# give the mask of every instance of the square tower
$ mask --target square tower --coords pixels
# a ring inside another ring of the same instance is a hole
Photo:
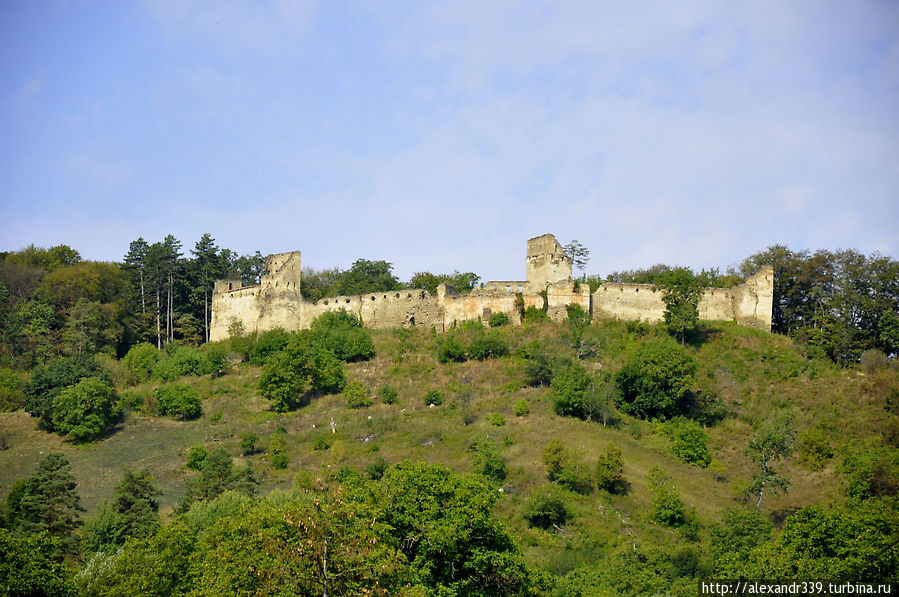
[[[564,252],[563,248],[552,234],[544,234],[544,235],[529,239],[527,243],[526,274],[527,281],[532,291],[537,292],[544,290],[548,285],[563,281],[571,281],[572,275],[572,261]]]

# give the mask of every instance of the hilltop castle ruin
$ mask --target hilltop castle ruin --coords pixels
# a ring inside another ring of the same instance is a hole
[[[605,283],[591,294],[588,285],[578,285],[572,278],[572,263],[551,233],[527,240],[526,281],[493,281],[484,283],[465,295],[444,284],[438,286],[436,296],[422,289],[408,289],[349,296],[326,297],[313,303],[304,301],[301,292],[301,253],[296,251],[268,256],[259,286],[245,286],[238,280],[217,280],[213,293],[210,339],[214,341],[225,339],[233,322],[240,322],[246,332],[261,332],[279,327],[289,331],[308,328],[312,321],[324,312],[344,309],[354,314],[369,328],[432,326],[440,332],[458,321],[481,319],[485,322],[493,313],[504,312],[513,323],[520,323],[520,309],[534,306],[545,309],[552,320],[562,320],[567,316],[566,305],[574,303],[598,318],[661,320],[666,309],[660,294],[652,285]],[[706,290],[699,304],[700,319],[730,321],[770,331],[773,301],[773,269],[769,267],[759,271],[742,285],[727,289],[711,288]]]

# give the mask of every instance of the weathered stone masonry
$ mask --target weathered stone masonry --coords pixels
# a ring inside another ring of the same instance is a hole
[[[289,331],[307,328],[323,312],[344,309],[356,315],[367,326],[374,328],[431,326],[441,332],[454,322],[481,318],[485,321],[495,312],[505,312],[514,323],[520,323],[517,297],[524,301],[524,306],[544,307],[544,292],[549,316],[556,321],[566,317],[566,305],[576,303],[596,317],[657,321],[663,318],[665,307],[659,291],[654,291],[651,285],[606,283],[591,295],[586,285],[577,285],[572,278],[572,263],[552,234],[529,239],[527,246],[525,281],[494,281],[485,283],[468,294],[459,294],[454,288],[441,284],[435,296],[423,290],[401,290],[360,295],[329,297],[313,303],[304,301],[300,291],[301,271],[301,254],[297,251],[268,256],[259,286],[243,287],[238,280],[216,281],[212,302],[211,341],[226,339],[232,322],[241,322],[246,332],[262,332],[279,326]],[[707,289],[699,304],[700,319],[728,320],[770,331],[773,300],[773,270],[769,267],[761,270],[742,285],[727,289]]]

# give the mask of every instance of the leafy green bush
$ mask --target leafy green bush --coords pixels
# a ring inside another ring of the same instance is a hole
[[[491,315],[488,322],[490,327],[498,327],[506,325],[510,322],[509,318],[507,314],[503,312],[496,312]]]
[[[263,366],[273,354],[284,349],[289,342],[290,336],[283,328],[278,327],[258,335],[256,340],[249,349],[249,360],[251,364],[258,366]]]
[[[201,470],[203,464],[208,454],[206,448],[201,444],[197,444],[190,447],[187,456],[186,467],[195,470]]]
[[[378,394],[382,401],[386,404],[394,404],[398,396],[398,392],[393,386],[386,385],[379,388]]]
[[[668,337],[657,337],[643,341],[629,356],[625,364],[615,377],[616,381],[621,391],[617,406],[622,412],[643,418],[666,418],[675,415],[681,407],[681,403],[692,386],[696,369],[696,362],[676,341]]]
[[[221,377],[227,373],[228,367],[227,359],[229,352],[227,343],[223,342],[211,342],[203,345],[202,350],[206,363],[206,372],[210,374],[213,378]]]
[[[505,425],[505,420],[504,416],[500,413],[491,413],[487,419],[492,425],[500,427]]]
[[[549,480],[572,491],[583,494],[591,493],[593,483],[586,466],[576,456],[566,449],[560,439],[554,438],[546,446],[543,453],[543,461],[546,466]]]
[[[547,313],[542,309],[535,306],[530,306],[525,309],[523,313],[523,321],[530,323],[540,323],[549,322],[550,320]]]
[[[39,419],[41,428],[48,431],[54,431],[53,414],[53,403],[55,398],[64,388],[75,385],[84,378],[98,378],[104,381],[109,381],[109,375],[91,355],[76,355],[69,357],[61,357],[53,359],[44,366],[37,368],[34,372],[30,381],[26,387],[27,398],[25,407],[27,412],[32,416]]]
[[[678,417],[665,425],[665,430],[671,441],[671,450],[674,455],[685,462],[706,468],[712,460],[707,445],[708,438],[700,425],[696,422],[682,417]]]
[[[524,518],[530,526],[546,530],[551,528],[563,525],[569,520],[570,516],[563,499],[559,492],[550,489],[533,495],[528,501],[525,509]]]
[[[279,429],[272,434],[269,441],[268,452],[269,459],[273,468],[281,470],[286,469],[288,465],[287,448],[287,435],[286,431]]]
[[[483,441],[473,443],[468,450],[473,453],[474,467],[475,472],[483,475],[492,481],[498,484],[503,482],[507,475],[505,462],[501,455],[493,444]]]
[[[440,363],[459,362],[465,361],[467,357],[465,348],[452,333],[447,333],[437,338],[437,358]]]
[[[313,344],[320,348],[331,352],[339,359],[346,362],[369,360],[374,356],[374,345],[369,330],[363,327],[360,321],[352,314],[344,310],[323,313],[310,324],[310,332]]]
[[[591,380],[585,368],[579,363],[571,363],[559,370],[553,377],[550,386],[556,414],[586,418],[586,396]]]
[[[384,458],[380,456],[366,467],[366,474],[370,480],[380,480],[384,475],[388,467],[388,463]]]
[[[426,405],[431,406],[438,406],[442,404],[444,396],[439,390],[435,389],[430,389],[425,395],[424,401]]]
[[[516,401],[514,405],[514,413],[516,416],[523,417],[527,416],[529,413],[529,405],[526,399],[523,398]]]
[[[213,363],[204,352],[198,348],[170,343],[166,349],[171,352],[160,357],[155,366],[153,372],[153,377],[163,382],[173,381],[178,378],[186,375],[197,376],[210,374],[222,367],[222,363]]]
[[[115,391],[109,383],[96,377],[90,377],[64,389],[53,399],[53,411],[52,418],[54,430],[64,434],[69,438],[79,441],[90,441],[98,438],[112,426],[120,413],[117,406],[117,398]]]
[[[857,443],[853,443],[844,448],[842,462],[837,470],[846,476],[848,483],[847,489],[849,496],[864,500],[878,497],[893,496],[899,494],[899,449],[884,446],[874,447],[865,446]]]
[[[330,441],[327,437],[321,436],[317,437],[313,444],[313,450],[318,451],[322,451],[330,449]]]
[[[596,469],[596,480],[598,488],[603,491],[614,494],[622,494],[626,492],[628,485],[623,476],[623,460],[621,450],[616,446],[610,443],[605,452],[599,456]]]
[[[135,345],[130,349],[123,359],[127,368],[136,382],[143,382],[148,380],[153,376],[157,362],[160,360],[160,352],[156,347],[148,343],[144,342]]]
[[[658,467],[653,467],[649,473],[649,481],[650,489],[653,494],[653,500],[652,519],[661,524],[672,527],[678,527],[689,521],[686,507],[679,493],[672,484],[670,476]]]
[[[346,385],[342,362],[330,351],[310,344],[308,335],[295,333],[284,350],[273,354],[263,368],[258,387],[261,395],[274,402],[274,409],[279,412],[284,412],[298,405],[302,396],[308,387],[314,390],[332,393],[340,392]]]
[[[190,420],[198,418],[202,413],[199,395],[195,389],[186,384],[165,384],[156,389],[155,394],[158,414],[175,418],[181,420]]]
[[[509,349],[507,344],[497,332],[482,334],[473,340],[468,350],[470,358],[481,360],[506,356],[509,354]]]
[[[889,366],[889,359],[882,351],[875,349],[870,349],[865,351],[861,354],[860,361],[861,368],[868,374],[874,373]]]
[[[256,453],[258,449],[257,442],[258,444],[258,436],[253,433],[243,433],[239,435],[241,452],[245,456],[251,455]]]
[[[348,408],[355,409],[366,407],[371,405],[372,401],[368,394],[368,390],[365,385],[358,381],[355,381],[350,383],[344,388],[343,393],[347,400]]]
[[[516,350],[516,355],[524,359],[524,372],[526,385],[533,387],[550,385],[553,376],[553,372],[550,358],[541,344],[537,341],[532,341]]]
[[[14,411],[24,406],[26,402],[26,396],[22,390],[19,377],[14,371],[7,369],[0,369],[0,411]]]
[[[821,470],[827,462],[833,458],[834,454],[834,450],[830,443],[827,433],[819,427],[813,427],[805,430],[799,434],[798,439],[799,458],[805,465],[814,470]]]

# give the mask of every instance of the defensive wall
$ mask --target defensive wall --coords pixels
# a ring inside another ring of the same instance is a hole
[[[438,286],[436,296],[417,288],[359,295],[330,297],[307,303],[301,295],[301,255],[299,251],[269,255],[259,285],[245,287],[237,280],[216,281],[212,300],[211,341],[227,339],[231,324],[240,321],[245,332],[262,332],[278,327],[291,331],[307,328],[315,318],[327,311],[345,310],[354,314],[369,328],[432,326],[440,333],[458,321],[481,319],[486,322],[493,313],[504,312],[513,323],[520,323],[520,307],[545,307],[551,319],[558,321],[567,317],[566,305],[575,303],[596,317],[657,321],[662,319],[665,309],[660,293],[650,285],[604,283],[592,296],[587,285],[578,285],[572,278],[572,263],[553,235],[548,234],[528,240],[526,259],[526,281],[493,281],[484,283],[465,295],[444,284]],[[728,320],[770,331],[773,300],[773,269],[765,268],[741,285],[730,289],[708,289],[699,303],[700,319]]]

